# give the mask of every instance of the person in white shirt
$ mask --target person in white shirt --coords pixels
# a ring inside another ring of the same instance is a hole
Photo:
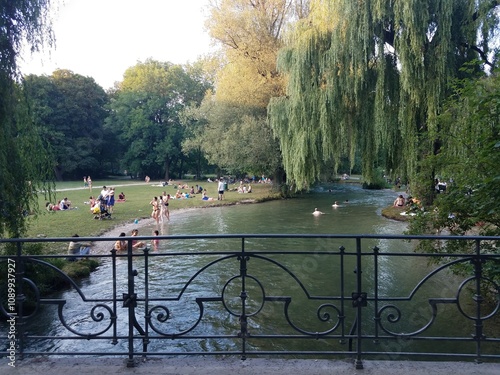
[[[218,200],[222,200],[223,198],[225,187],[225,185],[223,180],[222,177],[219,181],[218,186]]]
[[[109,192],[108,188],[105,186],[104,185],[100,193],[100,195],[101,199],[106,200],[106,198]]]

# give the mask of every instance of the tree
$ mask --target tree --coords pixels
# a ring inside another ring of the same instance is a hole
[[[278,146],[268,127],[265,123],[260,110],[249,107],[241,106],[229,103],[214,101],[212,95],[207,95],[200,106],[196,108],[191,108],[185,112],[184,124],[189,124],[190,136],[183,143],[183,151],[200,150],[210,164],[216,165],[221,169],[231,174],[236,175],[249,173],[259,175],[263,174],[272,175],[278,170],[281,164],[281,160]]]
[[[20,76],[17,65],[17,61],[24,41],[34,50],[40,49],[44,42],[51,43],[52,39],[50,24],[47,17],[50,0],[13,0],[1,2],[0,7],[0,163],[1,172],[0,187],[0,236],[20,237],[25,231],[27,215],[36,210],[38,206],[37,191],[51,188],[44,182],[48,180],[47,168],[48,160],[44,152],[44,146],[37,134],[36,129],[30,124],[28,109],[21,90],[18,84]]]
[[[441,233],[455,235],[477,235],[500,236],[500,174],[498,167],[500,159],[500,76],[497,72],[489,76],[473,79],[458,80],[455,86],[454,95],[445,103],[443,111],[438,117],[439,132],[437,137],[442,141],[439,153],[427,157],[423,164],[424,174],[434,172],[443,181],[447,182],[447,189],[438,195],[431,206],[425,207],[425,211],[419,210],[413,220],[409,222],[408,233],[415,234]],[[419,245],[421,251],[436,253],[474,253],[476,250],[474,241],[421,241]],[[483,268],[483,277],[500,283],[500,270],[498,263],[486,262]],[[498,253],[498,243],[493,241],[482,241],[481,254]],[[461,273],[466,270],[470,275],[473,271],[473,263],[455,265],[454,271]],[[493,290],[484,291],[489,295]]]
[[[278,179],[282,176],[279,159],[279,151],[266,119],[266,109],[271,97],[283,94],[284,84],[283,78],[276,69],[276,59],[277,53],[282,44],[281,37],[289,21],[304,14],[306,1],[279,0],[265,1],[257,1],[239,0],[235,1],[224,0],[212,2],[211,17],[207,23],[210,35],[220,43],[223,52],[217,77],[216,92],[207,104],[218,114],[207,117],[208,123],[203,139],[198,137],[207,158],[228,171],[258,172],[275,175]],[[260,146],[267,151],[259,153],[259,160],[255,159],[256,153],[261,151]],[[218,140],[216,148],[217,152],[212,151],[214,140]],[[223,115],[224,111],[231,113],[233,117]],[[255,161],[255,165],[248,165],[251,160]],[[248,157],[247,153],[251,153],[254,157]],[[261,158],[269,158],[266,162]]]
[[[103,123],[107,114],[105,108],[108,98],[104,90],[91,77],[85,77],[68,70],[56,70],[50,77],[29,75],[25,80],[24,87],[30,101],[35,123],[43,132],[43,137],[50,146],[55,160],[54,170],[57,180],[61,180],[65,178],[80,178],[85,175],[99,175],[102,169],[101,160],[102,149],[104,145],[103,132]]]
[[[472,230],[484,235],[500,235],[500,190],[498,189],[500,178],[498,167],[500,160],[500,76],[498,72],[489,76],[476,79],[460,80],[455,87],[454,95],[446,102],[442,114],[437,118],[440,129],[438,136],[441,141],[439,154],[426,157],[424,167],[436,172],[442,181],[447,181],[447,189],[435,199],[433,207],[426,208],[433,213],[423,215],[409,225],[411,233],[446,232],[456,235],[470,234]]]
[[[437,117],[441,104],[448,94],[447,88],[451,79],[461,75],[459,68],[466,62],[481,57],[484,65],[495,65],[496,61],[488,61],[498,21],[498,2],[489,0],[473,1],[418,0],[396,1],[332,1],[316,0],[311,3],[311,11],[308,18],[298,22],[288,36],[286,46],[279,52],[278,67],[287,77],[286,95],[272,100],[269,107],[269,117],[272,129],[279,138],[287,177],[300,188],[309,185],[318,179],[325,167],[332,164],[338,166],[342,157],[348,155],[352,161],[357,153],[361,154],[364,178],[369,182],[375,180],[377,160],[382,160],[390,174],[414,178],[417,174],[419,160],[439,150]],[[428,192],[434,176],[427,176],[425,182]]]
[[[209,84],[203,79],[203,75],[195,65],[186,67],[150,60],[143,63],[139,63],[125,72],[124,79],[119,86],[118,90],[114,93],[109,107],[110,111],[106,126],[108,130],[118,135],[125,148],[122,167],[134,174],[154,176],[169,179],[173,168],[177,166],[181,174],[184,155],[181,151],[181,144],[184,130],[180,123],[179,116],[185,107],[199,102],[203,96]]]

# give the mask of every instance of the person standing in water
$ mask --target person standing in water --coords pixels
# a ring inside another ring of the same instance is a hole
[[[313,215],[317,216],[325,214],[317,209],[319,208],[315,208],[314,213],[313,211]]]
[[[154,250],[158,250],[159,244],[159,240],[156,238],[152,240],[152,245]],[[154,236],[159,236],[159,232],[158,230],[154,230],[153,233]]]

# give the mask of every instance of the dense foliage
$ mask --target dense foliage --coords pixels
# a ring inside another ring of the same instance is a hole
[[[91,78],[82,76],[67,70],[56,70],[50,77],[29,75],[25,78],[24,87],[26,95],[30,98],[31,111],[35,124],[39,130],[44,141],[48,145],[53,157],[53,169],[57,180],[68,179],[79,179],[86,175],[98,176],[103,168],[102,164],[103,160],[102,150],[105,146],[103,127],[104,120],[107,115],[105,108],[108,98],[104,90]]]
[[[427,155],[435,153],[440,145],[436,143],[437,119],[441,104],[448,94],[447,88],[452,78],[461,76],[460,68],[464,63],[478,58],[488,65],[496,65],[496,59],[490,61],[498,24],[498,2],[489,0],[473,1],[421,0],[394,1],[386,0],[359,1],[345,0],[313,0],[309,17],[296,24],[278,58],[278,68],[288,77],[286,95],[272,100],[269,107],[269,117],[272,128],[279,139],[288,178],[300,188],[306,187],[318,179],[325,167],[332,165],[339,166],[342,156],[349,155],[353,161],[356,154],[361,154],[364,179],[368,182],[375,178],[376,167],[383,166],[389,175],[410,178],[414,183],[418,170],[418,162]],[[431,186],[432,177],[426,183]]]
[[[211,84],[204,77],[199,67],[195,66],[183,66],[149,60],[128,69],[117,91],[113,93],[109,108],[110,112],[106,120],[106,128],[114,143],[115,160],[120,164],[121,170],[127,170],[128,174],[142,177],[146,175],[155,178],[171,179],[172,171],[177,171],[177,176],[182,176],[186,169],[184,168],[185,156],[182,152],[181,144],[184,138],[184,128],[180,121],[182,110],[191,105],[198,105]]]
[[[438,137],[442,143],[438,154],[427,157],[422,164],[423,173],[436,173],[441,183],[446,183],[446,190],[439,193],[431,206],[425,206],[416,211],[417,215],[409,224],[409,232],[413,234],[436,234],[500,236],[500,172],[498,168],[500,161],[500,76],[497,72],[490,76],[477,79],[461,80],[456,83],[454,93],[447,102],[442,113],[438,118],[439,131]],[[422,251],[436,253],[476,253],[475,241],[447,241],[440,242],[421,241],[418,248]],[[483,268],[483,277],[500,284],[500,264],[488,261]],[[482,254],[498,253],[498,241],[483,241],[480,250]],[[473,271],[473,263],[459,264],[454,267],[456,272],[466,271],[470,275]],[[484,291],[489,293],[495,290],[491,288]]]
[[[49,161],[44,152],[44,146],[38,135],[37,129],[31,126],[27,104],[23,93],[18,84],[19,76],[17,62],[24,40],[33,51],[39,49],[44,41],[51,42],[52,38],[47,15],[50,0],[10,0],[0,2],[0,176],[0,236],[8,236],[17,237],[24,233],[26,226],[26,216],[38,208],[36,195],[39,190],[47,190],[46,181]]]
[[[446,190],[436,196],[432,207],[420,212],[419,217],[410,224],[411,231],[421,233],[448,233],[458,235],[474,233],[486,235],[500,235],[500,188],[500,172],[498,168],[500,160],[500,76],[496,72],[493,75],[473,80],[461,80],[456,84],[454,94],[445,105],[443,113],[438,117],[439,130],[438,137],[441,141],[440,153],[428,157],[423,163],[423,170],[434,171],[441,182],[446,184]]]
[[[212,38],[219,42],[221,53],[215,94],[204,102],[205,108],[198,112],[198,118],[205,113],[210,114],[204,118],[207,131],[198,132],[185,144],[199,144],[208,159],[230,173],[239,174],[249,173],[274,177],[275,181],[285,182],[279,145],[270,128],[267,118],[267,105],[272,97],[283,95],[286,81],[277,69],[276,60],[279,49],[283,46],[283,34],[290,23],[305,16],[309,9],[309,1],[295,0],[250,1],[246,0],[218,0],[212,2],[211,16],[207,22],[208,29]]]

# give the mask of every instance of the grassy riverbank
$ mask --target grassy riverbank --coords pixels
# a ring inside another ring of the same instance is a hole
[[[408,215],[401,215],[402,213],[407,211],[409,207],[399,207],[391,205],[383,209],[382,208],[381,215],[383,216],[390,219],[400,221],[406,221],[410,218],[409,217]]]
[[[234,190],[238,185],[229,185],[222,201],[217,201],[217,183],[202,181],[177,181],[172,185],[162,186],[157,182],[146,183],[135,180],[107,180],[105,181],[94,181],[92,190],[84,189],[81,182],[66,182],[57,184],[55,202],[66,197],[70,200],[75,208],[70,210],[49,212],[45,209],[46,199],[42,195],[39,200],[41,215],[31,218],[27,237],[31,238],[42,237],[69,237],[76,233],[80,236],[99,236],[114,228],[134,222],[150,218],[152,208],[150,202],[154,196],[160,196],[164,190],[169,194],[174,195],[180,185],[196,186],[200,185],[207,190],[207,195],[215,199],[211,201],[201,201],[201,194],[197,194],[193,198],[173,200],[169,200],[169,209],[171,214],[175,214],[176,210],[261,202],[280,198],[279,192],[274,191],[270,184],[252,184],[252,193],[242,194]],[[116,199],[121,191],[126,195],[126,202],[116,202],[111,220],[94,220],[94,216],[90,211],[90,206],[83,202],[88,202],[90,196],[98,196],[103,186],[115,187]],[[56,245],[50,249],[50,253],[60,253],[62,244]],[[181,189],[183,193],[190,189]]]

